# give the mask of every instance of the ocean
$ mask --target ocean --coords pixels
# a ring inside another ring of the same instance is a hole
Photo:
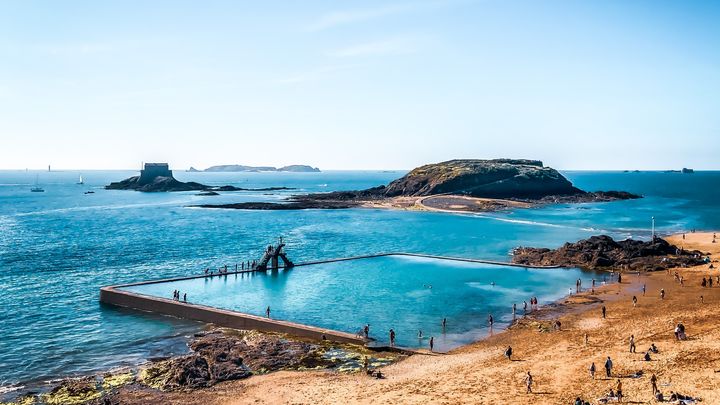
[[[317,173],[174,173],[179,180],[249,188],[292,187],[290,191],[223,193],[219,196],[198,196],[193,193],[146,193],[104,190],[103,185],[137,174],[131,171],[0,171],[0,318],[5,331],[0,343],[0,392],[40,386],[53,379],[137,364],[148,358],[186,352],[186,339],[204,326],[199,323],[99,305],[100,286],[195,274],[203,270],[259,258],[266,245],[283,236],[288,255],[297,262],[391,251],[402,251],[507,261],[514,246],[556,246],[600,233],[622,238],[649,238],[652,216],[658,233],[720,229],[720,172],[673,173],[651,172],[563,172],[576,186],[586,190],[623,190],[644,195],[643,199],[606,203],[550,205],[538,208],[479,214],[463,214],[365,209],[286,211],[213,210],[188,207],[193,204],[248,201],[277,201],[293,193],[357,189],[385,184],[405,173],[401,171],[332,171]],[[274,297],[294,297],[284,315],[290,320],[313,322],[330,313],[330,326],[353,332],[377,313],[378,332],[390,324],[403,331],[403,344],[418,344],[415,331],[423,327],[427,333],[437,333],[429,318],[444,313],[469,327],[441,342],[449,347],[478,338],[487,313],[495,312],[499,320],[508,318],[510,301],[537,294],[547,301],[564,296],[577,276],[590,277],[585,273],[558,273],[549,278],[536,270],[515,273],[515,269],[392,259],[294,270],[270,282],[261,274],[253,288]],[[418,284],[433,284],[444,293],[441,300],[432,300]],[[450,286],[435,278],[439,268],[447,272]],[[247,290],[247,281],[229,287],[238,294]],[[377,292],[384,289],[398,297],[387,301]],[[352,312],[351,304],[370,302],[362,311]],[[260,298],[252,306],[235,308],[259,312]],[[29,192],[37,179],[45,193]],[[208,300],[223,296],[223,288],[206,296]],[[358,287],[342,290],[352,278]],[[497,289],[488,288],[489,281],[497,281]],[[86,184],[76,184],[81,173]],[[323,285],[322,295],[313,287]]]

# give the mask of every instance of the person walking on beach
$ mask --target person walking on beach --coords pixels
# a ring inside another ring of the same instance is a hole
[[[392,328],[389,330],[390,344],[392,346],[396,345],[395,344],[395,332]]]
[[[444,332],[446,328],[447,319],[445,318],[443,318],[442,323],[442,328]]]
[[[512,353],[512,347],[510,346],[508,346],[504,353],[508,360],[513,360],[511,359]]]
[[[514,302],[512,306],[512,310],[513,318],[514,318],[516,314],[516,305]]]
[[[432,352],[434,347],[434,338],[435,337],[431,336],[429,342],[430,352]]]
[[[184,293],[183,296],[183,301],[186,302],[187,302],[187,293]]]
[[[622,283],[622,277],[620,272],[618,272],[618,283]]]
[[[633,307],[636,307],[637,303],[637,298],[638,297],[634,296],[632,298]]]
[[[589,336],[586,332],[584,335],[584,343],[586,347],[589,343]]]
[[[629,348],[630,353],[636,353],[636,347],[634,335],[631,335],[629,342]]]
[[[657,376],[653,373],[651,376],[650,380],[652,389],[652,393],[654,397],[658,391],[657,382]]]
[[[606,377],[610,378],[611,376],[611,372],[613,365],[613,363],[609,355],[606,360],[606,361],[604,365],[606,372]]]
[[[488,323],[490,328],[494,327],[493,326],[494,320],[492,315],[491,313],[488,317]]]
[[[664,288],[661,288],[660,293],[661,300],[664,300],[665,296],[665,292]]]
[[[532,390],[533,378],[530,372],[529,370],[525,378],[526,390],[526,394],[528,394],[532,393]]]
[[[366,324],[363,329],[365,337],[365,338],[369,338],[369,324]]]
[[[642,289],[643,296],[645,296],[646,290],[646,284],[643,284]]]
[[[618,402],[622,402],[623,395],[622,390],[622,383],[620,379],[618,379],[616,385],[616,395],[618,399]]]
[[[603,305],[601,309],[602,313],[602,318],[605,319],[606,317],[606,306]]]
[[[527,302],[525,301],[523,301],[524,314],[527,314]]]
[[[591,378],[592,379],[594,380],[595,378],[596,366],[594,362],[592,362],[592,363],[589,370]]]
[[[266,317],[269,318],[270,318],[270,316],[271,310],[269,305],[266,309]]]

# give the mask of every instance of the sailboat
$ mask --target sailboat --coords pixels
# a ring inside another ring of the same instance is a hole
[[[44,192],[45,190],[43,188],[39,187],[38,182],[39,175],[36,175],[36,179],[35,186],[31,188],[30,192]]]
[[[77,183],[79,185],[83,185],[84,183],[84,181],[82,176],[80,173],[79,178],[79,179]]]

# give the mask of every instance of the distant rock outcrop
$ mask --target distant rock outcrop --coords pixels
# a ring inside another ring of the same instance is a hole
[[[615,241],[610,236],[600,235],[573,243],[567,243],[557,249],[525,247],[519,247],[514,250],[512,259],[513,263],[535,266],[550,266],[579,267],[589,269],[624,269],[649,271],[662,270],[675,267],[683,267],[704,264],[702,252],[682,250],[660,238],[647,242],[629,239],[621,241]]]
[[[175,179],[167,163],[146,163],[139,176],[134,176],[118,182],[113,182],[105,187],[105,189],[112,190],[132,190],[146,192],[165,192],[188,191],[205,191],[209,193],[203,195],[216,195],[208,192],[226,191],[268,191],[291,190],[293,188],[283,187],[251,188],[241,188],[229,185],[221,186],[210,186],[195,182],[182,182]]]
[[[320,169],[305,165],[291,165],[278,168],[270,166],[257,166],[235,165],[215,165],[217,166],[212,166],[204,170],[206,172],[320,172]]]

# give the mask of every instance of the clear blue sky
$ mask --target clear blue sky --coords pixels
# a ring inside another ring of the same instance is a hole
[[[512,157],[540,159],[560,169],[656,169],[673,168],[720,169],[720,3],[685,1],[430,1],[382,2],[360,1],[54,1],[0,1],[0,169],[42,168],[50,164],[59,169],[134,168],[142,161],[167,161],[176,169],[235,163],[259,165],[311,164],[326,169],[408,168],[445,159]]]

